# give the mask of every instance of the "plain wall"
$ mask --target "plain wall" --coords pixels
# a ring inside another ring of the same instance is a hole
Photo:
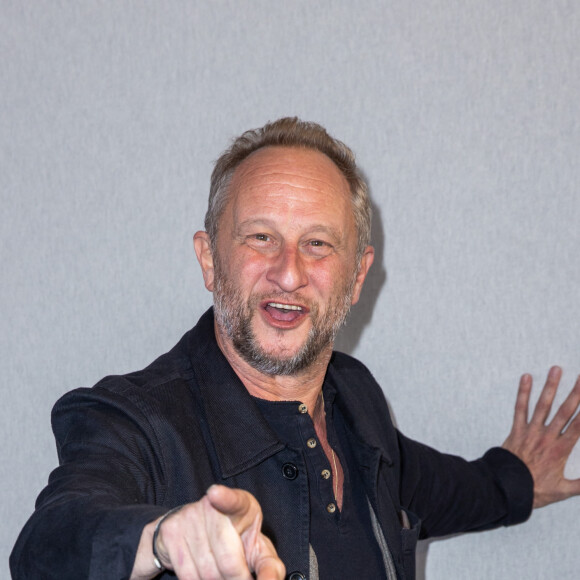
[[[139,369],[173,345],[211,303],[194,258],[191,237],[202,226],[212,162],[236,134],[282,116],[293,115],[320,122],[354,149],[371,188],[375,207],[374,236],[378,259],[337,346],[365,361],[383,387],[399,427],[408,435],[440,449],[474,458],[507,437],[519,375],[531,371],[539,388],[550,365],[562,364],[566,389],[579,371],[580,285],[580,4],[568,0],[490,1],[239,1],[0,1],[0,224],[2,281],[0,285],[2,405],[0,423],[2,443],[1,560],[7,577],[7,555],[57,460],[48,419],[52,405],[68,389],[91,385],[104,375]],[[580,499],[538,510],[524,526],[420,544],[420,579],[577,578]],[[580,452],[577,447],[566,473],[580,477]]]

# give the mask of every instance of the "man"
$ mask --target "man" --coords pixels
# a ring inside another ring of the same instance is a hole
[[[580,482],[563,478],[565,461],[580,435],[580,418],[571,419],[580,404],[580,379],[549,425],[545,424],[562,372],[553,367],[530,423],[526,418],[532,379],[527,374],[521,380],[513,428],[505,443],[474,463],[439,453],[404,437],[393,428],[381,390],[360,362],[332,351],[334,339],[351,306],[357,302],[374,254],[370,242],[370,209],[367,190],[348,147],[328,136],[322,127],[292,119],[283,119],[241,136],[221,157],[214,168],[205,231],[194,234],[194,246],[207,289],[214,293],[214,306],[176,346],[143,371],[122,377],[108,377],[92,388],[70,392],[56,404],[52,417],[60,460],[13,552],[10,565],[15,578],[150,578],[175,574],[181,579],[216,578],[238,579],[325,578],[414,578],[414,545],[419,538],[524,522],[532,509],[580,493]]]

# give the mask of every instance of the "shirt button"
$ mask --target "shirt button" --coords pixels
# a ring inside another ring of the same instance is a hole
[[[296,572],[293,572],[287,576],[287,580],[306,580],[306,577],[300,572],[294,571]]]
[[[312,449],[316,447],[317,445],[316,439],[315,438],[311,438],[307,440],[307,446]]]
[[[301,403],[298,407],[299,412],[302,414],[306,414],[308,411],[308,410],[307,406],[303,403]]]
[[[298,474],[298,470],[297,468],[294,464],[290,463],[285,463],[282,467],[282,471],[283,477],[289,480],[295,480]]]
[[[327,512],[331,514],[335,512],[336,510],[336,505],[333,503],[329,503],[327,506]]]
[[[326,480],[330,478],[331,477],[331,473],[330,470],[326,469],[323,469],[321,473],[322,478]]]

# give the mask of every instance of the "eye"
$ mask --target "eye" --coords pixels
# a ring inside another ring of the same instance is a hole
[[[333,251],[333,246],[329,242],[319,239],[313,239],[306,242],[305,247],[305,251],[309,254],[315,257],[324,257],[331,254]]]
[[[266,243],[270,241],[271,241],[271,239],[269,235],[262,233],[258,233],[256,234],[252,234],[247,236],[247,240],[250,242],[257,242]]]
[[[273,250],[277,245],[275,236],[261,232],[257,233],[252,233],[245,236],[245,244],[249,247],[261,252],[265,251],[269,251]]]

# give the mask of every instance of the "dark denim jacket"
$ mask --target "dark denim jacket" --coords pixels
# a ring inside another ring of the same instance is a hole
[[[36,510],[22,531],[9,561],[14,579],[120,579],[129,577],[143,526],[172,507],[200,499],[211,484],[218,483],[249,490],[260,501],[264,514],[263,530],[272,539],[289,572],[310,578],[309,529],[309,496],[306,471],[301,454],[279,442],[217,346],[213,328],[213,312],[209,310],[172,350],[141,371],[123,376],[108,376],[91,389],[77,389],[59,399],[53,411],[53,426],[60,462],[37,500]],[[335,352],[325,377],[337,391],[336,401],[350,428],[373,515],[399,578],[413,578],[416,538],[515,524],[527,519],[532,508],[533,484],[526,466],[504,449],[492,449],[480,460],[472,462],[440,453],[402,436],[392,425],[383,393],[366,368],[354,358]],[[283,466],[290,463],[298,468],[296,479],[284,478]]]

